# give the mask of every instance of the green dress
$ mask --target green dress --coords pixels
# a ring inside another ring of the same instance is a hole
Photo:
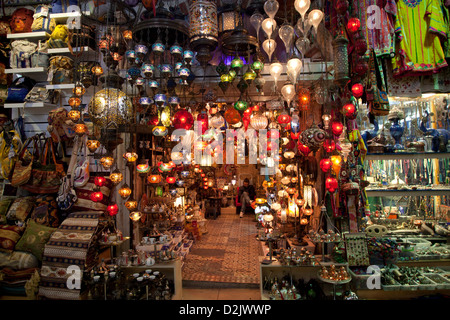
[[[440,69],[447,66],[442,45],[441,44],[441,39],[446,40],[447,36],[448,27],[443,18],[443,12],[441,6],[441,0],[398,0],[397,7],[397,15],[395,25],[395,31],[397,36],[396,49],[396,55],[392,60],[394,76],[421,75],[436,73]]]

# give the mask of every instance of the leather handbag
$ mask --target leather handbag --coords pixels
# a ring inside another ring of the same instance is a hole
[[[52,138],[47,138],[45,142],[44,149],[41,157],[41,161],[39,162],[34,161],[30,178],[27,183],[21,185],[22,188],[30,192],[40,194],[44,194],[57,193],[61,184],[61,179],[64,173],[64,169],[63,164],[57,163],[54,150]],[[49,152],[51,157],[47,157]],[[51,160],[54,163],[50,163]]]
[[[388,114],[390,110],[388,96],[385,83],[384,78],[383,70],[375,55],[373,49],[369,58],[369,75],[367,79],[366,95],[369,108],[369,110],[373,115],[378,116],[384,116]]]
[[[11,179],[11,184],[13,187],[17,187],[21,186],[29,181],[31,176],[32,168],[35,155],[38,151],[37,148],[37,144],[36,137],[33,137],[26,140],[19,154],[18,160],[15,163]],[[26,154],[27,150],[29,146],[33,141],[33,152],[29,152]]]

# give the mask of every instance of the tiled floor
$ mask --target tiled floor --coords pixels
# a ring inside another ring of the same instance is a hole
[[[215,288],[219,289],[226,288],[228,284],[242,284],[242,287],[250,287],[253,289],[259,282],[259,256],[262,255],[261,245],[256,239],[257,231],[254,216],[249,214],[241,218],[235,212],[235,208],[223,208],[222,213],[216,220],[208,219],[207,226],[208,233],[204,234],[199,241],[195,242],[190,252],[187,256],[183,268],[183,283],[189,283],[190,288],[199,282],[202,283],[201,289],[205,288],[205,283],[211,283]],[[217,286],[213,284],[219,282],[224,284],[221,286]]]

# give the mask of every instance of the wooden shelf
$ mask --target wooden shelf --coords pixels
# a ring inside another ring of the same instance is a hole
[[[397,190],[399,189],[391,190],[382,189],[378,190],[367,190],[366,188],[366,193],[368,197],[378,197],[401,196],[450,196],[450,188],[445,189],[441,189],[415,190]]]
[[[44,72],[44,67],[37,67],[33,68],[21,68],[5,69],[5,73],[8,74],[20,74],[35,73],[39,73]]]
[[[55,84],[49,84],[51,85],[46,85],[46,89],[53,89],[57,90],[72,89],[75,87],[75,84],[59,84],[53,85]]]
[[[57,106],[56,105],[44,102],[26,102],[24,103],[6,103],[4,104],[4,108],[10,109],[15,108],[45,108],[54,108]]]
[[[366,156],[365,160],[389,160],[412,159],[443,159],[450,158],[450,153],[448,152],[441,152],[435,153],[437,152],[414,153],[409,153],[403,152],[401,153],[378,154],[372,153],[368,153]]]

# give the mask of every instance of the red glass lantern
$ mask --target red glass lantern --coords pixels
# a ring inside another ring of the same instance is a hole
[[[106,178],[102,176],[96,176],[94,180],[94,184],[99,187],[101,187],[105,185],[106,183]]]
[[[176,178],[174,177],[166,177],[166,182],[170,184],[172,184],[176,182]]]
[[[91,192],[90,196],[90,200],[94,202],[99,202],[103,200],[103,193],[101,191],[97,190],[92,192]]]
[[[338,121],[334,121],[332,124],[332,131],[334,135],[339,136],[342,134],[343,130],[343,125],[342,123]]]
[[[351,89],[352,93],[355,98],[359,98],[363,95],[364,91],[364,86],[362,84],[358,83],[355,84],[354,83]]]
[[[358,18],[354,17],[353,17],[349,19],[347,25],[347,30],[352,33],[354,33],[358,31],[360,27],[360,20]]]
[[[358,61],[355,67],[355,71],[358,75],[363,76],[367,74],[368,70],[368,64],[362,59]]]
[[[208,114],[203,112],[200,112],[197,117],[197,121],[198,121],[201,127],[201,131],[203,135],[204,134],[208,128]]]
[[[152,115],[154,116],[150,116],[148,122],[147,121],[148,125],[154,125],[154,126],[158,125],[159,121],[159,117],[156,115]]]
[[[326,158],[321,160],[319,165],[322,171],[326,173],[327,172],[331,169],[332,165],[332,163],[330,159]]]
[[[336,146],[335,141],[330,139],[328,139],[324,141],[323,147],[326,152],[330,153],[334,151]]]
[[[356,106],[352,103],[348,103],[343,106],[343,112],[346,118],[351,120],[356,118],[357,113]]]
[[[298,140],[299,136],[301,133],[301,132],[294,133],[292,132],[289,134],[291,135],[291,139],[296,140]]]
[[[283,126],[284,126],[290,123],[291,119],[291,118],[287,113],[283,112],[277,118],[278,123]]]
[[[328,177],[325,182],[326,189],[330,192],[332,193],[333,192],[338,188],[338,181],[333,177]]]
[[[117,204],[111,204],[110,205],[109,204],[107,208],[107,212],[110,216],[114,216],[117,215],[119,209]]]
[[[267,138],[270,140],[274,140],[279,139],[280,135],[280,134],[279,130],[276,130],[272,129],[267,131]]]
[[[240,111],[238,111],[232,107],[226,110],[224,114],[224,117],[228,124],[234,125],[241,121],[241,116],[239,112]]]
[[[335,10],[336,8],[337,13],[341,15],[345,15],[349,7],[349,4],[347,0],[338,0],[336,3]]]
[[[358,55],[363,56],[366,52],[368,50],[367,45],[367,43],[365,39],[364,38],[360,38],[356,40],[355,47],[355,51],[356,51]]]
[[[301,143],[299,143],[298,146],[298,150],[305,156],[306,156],[311,153],[311,151],[309,147]]]
[[[175,129],[185,129],[187,130],[191,128],[193,124],[194,120],[192,114],[186,110],[179,110],[174,114],[172,124]]]

